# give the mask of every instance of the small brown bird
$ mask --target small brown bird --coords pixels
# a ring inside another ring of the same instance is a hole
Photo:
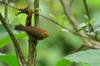
[[[47,37],[48,37],[49,34],[47,33],[49,32],[38,27],[28,26],[24,27],[26,26],[20,25],[16,25],[15,29],[18,30],[24,31],[29,35],[33,37],[33,38],[37,40],[41,40]]]

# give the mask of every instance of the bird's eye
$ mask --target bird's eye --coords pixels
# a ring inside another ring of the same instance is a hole
[[[45,36],[43,37],[48,37],[49,36],[48,31],[44,30],[43,35]]]

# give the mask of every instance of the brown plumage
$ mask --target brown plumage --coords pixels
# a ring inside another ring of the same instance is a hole
[[[29,35],[33,37],[33,38],[37,40],[41,40],[47,37],[48,37],[48,31],[42,29],[38,27],[28,26],[24,27],[26,26],[20,25],[16,25],[15,29],[18,30],[24,31]]]

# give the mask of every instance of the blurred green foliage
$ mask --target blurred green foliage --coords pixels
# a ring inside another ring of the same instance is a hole
[[[0,57],[0,62],[1,62],[5,63],[1,66],[4,66],[4,64],[8,66],[18,66],[19,65],[17,59],[15,55],[3,54],[1,52]],[[0,63],[0,65],[1,65],[1,64]]]
[[[78,36],[71,34],[73,33],[62,31],[63,28],[42,17],[40,17],[40,21],[39,26],[40,27],[44,29],[48,30],[49,34],[49,36],[48,38],[43,40],[38,43],[37,48],[37,66],[70,66],[74,66],[71,64],[75,64],[75,66],[96,66],[100,66],[100,58],[98,61],[99,63],[99,65],[91,65],[91,63],[88,65],[88,62],[82,62],[85,61],[89,58],[88,57],[95,57],[95,55],[92,55],[95,54],[100,54],[100,52],[94,53],[95,52],[93,49],[93,53],[93,54],[92,54],[90,54],[89,55],[85,60],[79,61],[79,63],[73,63],[77,61],[76,57],[73,56],[71,55],[67,56],[70,58],[71,56],[74,58],[73,62],[70,61],[70,59],[63,60],[60,60],[64,57],[69,54],[74,52],[77,49],[83,44],[83,41]],[[70,29],[72,29],[72,27],[69,22],[66,15],[64,13],[61,3],[60,4],[59,0],[40,0],[40,14],[41,14],[52,19],[56,21],[60,24]],[[26,57],[27,57],[27,48],[28,50],[27,35],[24,33],[19,31],[15,31],[14,28],[15,25],[18,24],[25,24],[26,16],[25,14],[21,14],[17,16],[16,15],[18,11],[16,9],[9,7],[8,8],[8,19],[10,27],[15,34],[24,52]],[[5,57],[5,58],[0,55],[0,60],[4,61],[5,64],[6,62],[9,66],[18,66],[17,61],[14,56],[13,58],[12,55],[15,55],[14,50],[12,43],[12,42],[9,36],[5,30],[1,23],[0,24],[0,46],[1,54],[4,51],[11,55],[5,55],[8,57]],[[87,0],[90,14],[91,14],[91,19],[95,20],[92,23],[94,27],[99,25],[96,29],[99,29],[100,27],[100,8],[100,0]],[[84,17],[85,13],[85,9],[83,5],[83,1],[81,0],[74,0],[72,7],[73,12],[75,16],[80,22],[80,24],[86,22],[86,18]],[[29,5],[30,3],[31,5],[34,4],[29,0],[9,0],[9,4],[15,7],[19,8],[23,8]],[[0,4],[0,11],[4,16],[4,4]],[[83,56],[75,54],[78,56],[77,58],[81,60],[79,57],[79,56],[82,57],[86,57],[88,54],[88,53],[83,53],[86,55],[84,56],[83,54],[81,55]],[[33,26],[34,24],[34,17],[32,20]],[[2,49],[6,48],[9,51],[2,50]],[[32,9],[34,9],[33,6],[29,7]],[[12,61],[13,64],[11,65],[9,65]],[[100,36],[98,32],[98,34],[98,39]],[[94,60],[93,62],[98,59],[93,59]],[[57,62],[60,61],[62,62]],[[91,61],[90,59],[89,61]],[[67,3],[67,0],[66,1]],[[99,58],[99,55],[98,56]]]
[[[99,54],[100,54],[100,50],[89,49],[91,50],[82,51],[69,55],[64,58],[64,61],[67,61],[68,62],[67,60],[71,61],[73,63],[74,62],[79,64],[77,65],[76,66],[80,65],[78,66],[96,66],[94,65],[99,66],[100,66],[100,60],[99,62],[100,58],[98,58]],[[62,59],[60,62],[61,63],[62,61],[63,63],[61,64],[68,64],[65,62],[64,63]],[[64,66],[66,66],[66,65],[62,65]],[[72,65],[67,65],[69,66],[70,66]],[[58,63],[59,63],[59,62],[58,61]]]

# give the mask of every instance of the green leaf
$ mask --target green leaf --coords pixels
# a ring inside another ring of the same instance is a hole
[[[78,63],[80,62],[89,64],[91,66],[100,66],[100,56],[99,58],[100,54],[100,50],[89,49],[91,50],[82,51],[69,55],[64,58],[70,61],[72,61]]]
[[[0,48],[1,48],[9,44],[11,43],[9,42],[13,42],[12,41],[9,35],[3,38],[0,38]],[[26,37],[26,34],[25,33],[21,33],[19,34],[15,34],[16,38],[19,39],[17,38],[22,38]]]
[[[0,62],[6,63],[8,66],[19,66],[16,56],[14,55],[2,54],[0,54]]]
[[[89,64],[80,62],[81,63],[77,63],[77,66],[91,66]]]
[[[64,59],[60,61],[55,65],[58,66],[89,66],[89,64],[80,62],[78,63],[72,62],[66,59]]]
[[[72,66],[70,65],[73,63],[68,60],[64,59],[60,61],[55,65],[58,66]]]

